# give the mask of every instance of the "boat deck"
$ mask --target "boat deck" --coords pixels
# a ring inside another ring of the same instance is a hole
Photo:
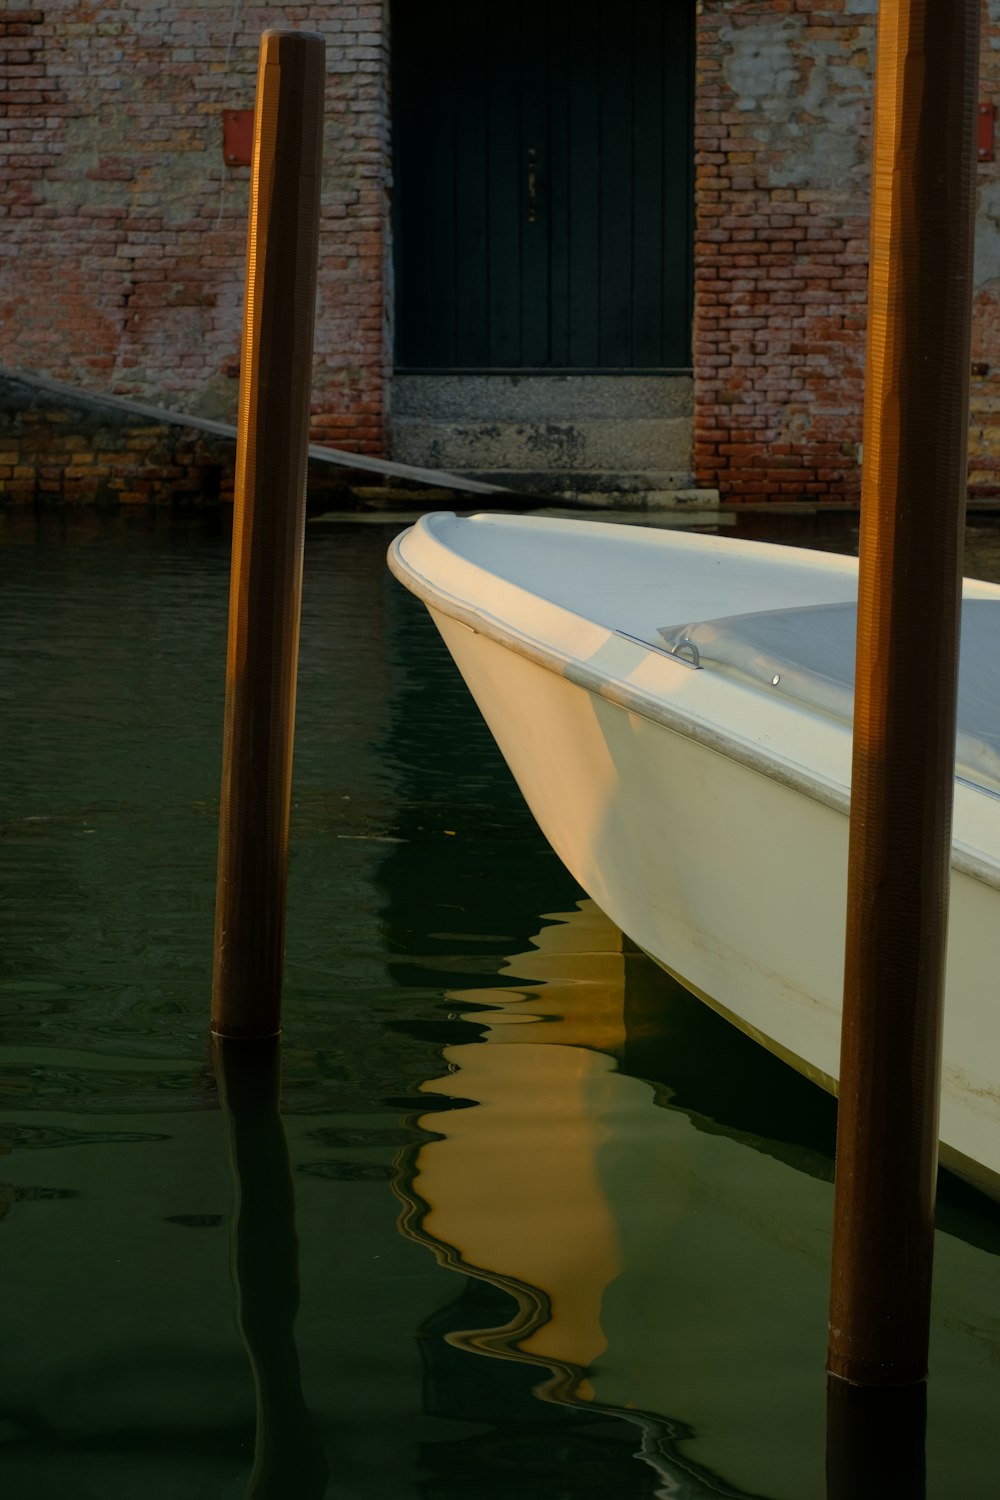
[[[493,576],[605,627],[655,641],[659,626],[683,622],[694,614],[703,619],[757,610],[855,600],[858,564],[851,558],[735,539],[596,522],[486,514],[460,519],[445,512],[424,519],[429,534],[458,558]]]
[[[727,671],[779,698],[786,697],[853,726],[857,622],[856,605],[852,602],[760,611],[660,629],[659,634],[669,650],[695,656],[702,668]],[[958,774],[977,784],[1000,792],[1000,599],[971,598],[963,601],[956,748]]]

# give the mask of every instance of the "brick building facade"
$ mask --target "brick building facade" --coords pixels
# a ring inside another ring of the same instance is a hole
[[[236,409],[248,167],[226,163],[222,111],[251,108],[258,36],[267,25],[290,24],[321,31],[327,39],[329,80],[313,422],[313,439],[373,455],[392,450],[397,287],[393,264],[392,13],[422,0],[338,0],[296,6],[225,0],[186,5],[156,0],[50,0],[0,13],[0,138],[6,169],[0,181],[0,367],[229,421]],[[694,125],[683,149],[693,162],[693,408],[685,476],[730,500],[856,500],[858,492],[865,325],[868,171],[875,23],[870,0],[672,0],[689,13]],[[1000,184],[996,163],[980,163],[970,476],[972,494],[1000,494]],[[37,498],[42,459],[19,450],[17,430],[0,437],[0,484],[10,499]],[[71,480],[52,478],[60,441],[53,427],[45,460],[51,492],[84,499],[106,493],[93,466],[106,460],[74,445]],[[1000,0],[983,0],[983,101],[1000,92]],[[551,27],[569,27],[590,7],[548,0]],[[570,453],[570,427],[545,429]],[[561,367],[564,401],[577,388]],[[120,494],[143,494],[119,476]],[[691,381],[675,361],[667,374]],[[472,467],[456,452],[452,467]]]
[[[867,0],[704,0],[699,20],[696,144],[697,198],[695,329],[696,419],[694,467],[702,483],[718,484],[728,499],[858,499],[863,396],[871,136],[876,5]],[[979,162],[970,442],[970,496],[1000,494],[1000,186],[994,160]],[[980,99],[993,103],[1000,92],[1000,3],[984,0]]]
[[[825,3],[810,6],[746,0],[738,5],[706,4],[700,17],[697,59],[696,120],[697,214],[695,356],[697,395],[694,465],[702,482],[719,484],[732,499],[856,498],[857,493],[866,314],[868,153],[874,32],[873,18]]]

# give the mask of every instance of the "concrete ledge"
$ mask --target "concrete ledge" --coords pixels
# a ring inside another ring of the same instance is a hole
[[[691,490],[693,383],[690,374],[480,374],[396,375],[391,390],[390,444],[394,460],[469,476],[520,492],[573,498],[583,504],[674,506],[677,493]]]
[[[506,487],[513,493],[538,495],[556,504],[561,500],[590,509],[643,510],[673,509],[689,507],[714,510],[720,507],[720,492],[716,489],[700,489],[695,486],[689,470],[633,473],[591,471],[563,473],[516,471],[477,471],[475,476]]]
[[[691,421],[687,418],[637,418],[629,420],[606,417],[575,421],[536,420],[532,421],[471,420],[449,423],[407,419],[393,422],[391,430],[394,461],[460,473],[514,471],[563,474],[584,471],[613,472],[620,469],[630,473],[687,470],[691,460]]]
[[[625,422],[644,419],[660,420],[693,416],[693,379],[690,374],[608,375],[460,375],[402,375],[392,378],[390,402],[391,420],[419,419],[432,422],[511,421],[578,423],[601,418]]]
[[[636,490],[624,493],[611,491],[563,491],[563,498],[572,499],[575,504],[603,510],[608,508],[609,501],[613,502],[612,508],[619,510],[651,511],[691,509],[701,511],[717,510],[720,504],[720,492],[714,489],[676,488],[678,489]]]

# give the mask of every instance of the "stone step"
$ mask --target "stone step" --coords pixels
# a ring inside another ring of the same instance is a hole
[[[693,410],[693,381],[690,375],[397,375],[392,380],[390,406],[394,419],[418,418],[445,421],[484,420],[577,422],[605,418],[627,421],[639,419],[666,419],[690,416]]]
[[[601,509],[611,506],[622,510],[686,507],[694,509],[713,509],[719,506],[719,491],[697,488],[689,471],[649,471],[637,473],[625,473],[621,471],[581,471],[573,473],[542,473],[535,470],[478,471],[455,471],[458,476],[478,479],[510,490],[513,494],[542,497],[556,501],[564,499]]]
[[[691,465],[692,423],[689,417],[622,419],[503,421],[470,420],[451,422],[395,417],[391,422],[391,452],[394,462],[472,473],[505,470],[574,474],[586,471],[687,471]]]

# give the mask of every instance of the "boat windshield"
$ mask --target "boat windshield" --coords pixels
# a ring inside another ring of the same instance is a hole
[[[856,602],[846,602],[751,613],[658,630],[669,649],[689,656],[685,641],[695,644],[702,667],[721,669],[852,725],[856,642]],[[956,750],[956,773],[992,791],[1000,791],[1000,600],[963,600]]]

